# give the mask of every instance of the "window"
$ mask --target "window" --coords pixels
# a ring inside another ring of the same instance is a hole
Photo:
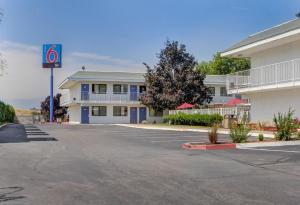
[[[215,96],[215,87],[209,87],[209,93],[211,96]]]
[[[233,95],[228,95],[227,92],[226,87],[221,87],[220,90],[220,96],[231,96]]]
[[[163,111],[161,110],[154,110],[153,108],[149,108],[149,116],[152,117],[162,117],[163,115]]]
[[[107,90],[107,85],[105,84],[92,84],[92,93],[97,94],[106,94]]]
[[[121,85],[123,84],[114,84],[113,87],[113,93],[116,94],[127,94],[128,92],[128,85],[126,84]]]
[[[139,89],[139,93],[141,93],[141,94],[146,92],[146,86],[140,86]]]
[[[128,114],[128,108],[125,106],[114,106],[113,109],[113,116],[127,116]]]
[[[92,116],[107,116],[107,107],[105,106],[92,106]]]

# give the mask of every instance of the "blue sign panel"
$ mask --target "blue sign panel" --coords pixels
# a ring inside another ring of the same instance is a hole
[[[61,55],[62,51],[62,45],[60,44],[44,44],[43,47],[43,68],[61,68],[62,63],[62,59]]]

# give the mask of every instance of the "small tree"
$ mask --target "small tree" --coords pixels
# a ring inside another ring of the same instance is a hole
[[[276,127],[277,131],[275,135],[276,139],[279,140],[283,140],[287,141],[290,140],[293,133],[297,126],[295,125],[293,117],[294,111],[290,109],[289,108],[288,113],[281,114],[280,112],[276,115],[278,116],[274,115],[273,121]]]
[[[155,109],[156,110],[173,109],[184,102],[196,105],[200,105],[205,103],[209,103],[211,100],[209,89],[204,84],[205,74],[197,72],[194,69],[197,63],[194,57],[186,51],[186,46],[175,41],[171,42],[167,40],[165,48],[161,50],[160,54],[158,55],[159,61],[153,68],[144,63],[147,69],[147,72],[145,78],[147,89],[146,93],[141,98],[142,103]]]
[[[67,111],[65,107],[61,107],[60,104],[60,100],[61,94],[59,93],[54,97],[53,102],[54,100],[54,118],[63,118]],[[43,102],[41,102],[41,113],[45,118],[45,119],[49,120],[50,116],[50,96],[47,96]]]

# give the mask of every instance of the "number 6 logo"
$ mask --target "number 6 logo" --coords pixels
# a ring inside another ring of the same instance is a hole
[[[54,46],[53,46],[47,51],[46,55],[46,59],[48,63],[53,63],[57,62],[58,56],[58,55],[57,51],[54,50]],[[52,60],[51,58],[52,56]]]

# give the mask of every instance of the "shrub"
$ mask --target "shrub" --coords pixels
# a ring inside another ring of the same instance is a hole
[[[258,136],[258,140],[261,141],[263,141],[264,140],[264,136],[261,132]]]
[[[241,123],[243,124],[237,124],[236,126],[232,126],[232,128],[230,130],[230,136],[233,142],[235,143],[239,143],[246,142],[248,138],[248,133],[249,135],[250,130],[245,123]]]
[[[218,124],[214,124],[211,128],[211,129],[208,133],[210,143],[213,144],[217,144],[218,139],[218,135],[217,132],[219,126]]]
[[[13,107],[4,103],[0,101],[0,123],[9,122],[14,122],[15,115],[15,111]]]
[[[277,130],[277,131],[275,134],[276,141],[277,140],[283,140],[287,141],[290,140],[292,135],[297,127],[294,122],[293,118],[294,110],[293,112],[290,108],[288,112],[283,114],[279,112],[277,115],[278,116],[274,115],[273,121]]]
[[[207,126],[211,126],[214,124],[219,124],[222,122],[223,118],[221,115],[217,114],[210,114],[212,115],[206,114],[197,114],[199,113],[193,114],[188,114],[180,112],[179,113],[171,115],[169,115],[164,117],[164,121],[174,125],[192,125]]]

